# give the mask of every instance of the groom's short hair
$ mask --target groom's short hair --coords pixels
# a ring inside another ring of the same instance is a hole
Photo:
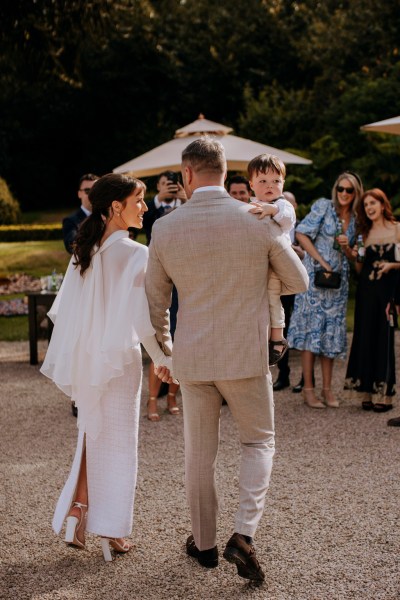
[[[190,144],[182,151],[182,164],[190,164],[195,173],[202,172],[225,173],[227,167],[224,147],[220,142],[207,136],[203,136]]]

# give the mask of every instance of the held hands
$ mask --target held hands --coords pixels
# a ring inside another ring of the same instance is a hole
[[[258,215],[258,219],[262,219],[267,216],[271,216],[272,217],[276,215],[279,211],[278,207],[273,204],[256,202],[252,202],[251,204],[252,208],[248,211],[253,214]]]
[[[172,383],[179,384],[179,381],[174,378],[172,368],[172,357],[165,355],[163,361],[162,359],[162,364],[158,365],[154,365],[154,372],[157,377],[162,381],[169,384]]]

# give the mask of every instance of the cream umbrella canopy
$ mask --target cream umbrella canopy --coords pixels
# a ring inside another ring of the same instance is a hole
[[[244,171],[247,167],[248,162],[257,155],[264,153],[276,155],[286,164],[299,164],[304,165],[311,164],[312,161],[288,152],[283,151],[269,146],[229,134],[234,130],[221,124],[205,119],[201,114],[197,120],[180,129],[176,130],[175,138],[113,169],[114,173],[124,173],[129,172],[138,177],[144,177],[156,175],[165,170],[179,171],[181,164],[181,155],[183,150],[193,141],[206,134],[221,142],[224,146],[227,160],[228,170]]]
[[[400,116],[392,118],[362,126],[360,129],[366,131],[387,133],[400,135]]]

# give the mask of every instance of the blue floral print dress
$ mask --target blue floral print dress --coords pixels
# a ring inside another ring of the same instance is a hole
[[[317,355],[322,355],[329,358],[345,358],[347,349],[346,326],[346,314],[348,295],[348,287],[349,263],[343,252],[334,249],[333,245],[338,223],[338,217],[331,200],[321,198],[314,203],[309,214],[303,219],[296,229],[297,232],[307,235],[312,241],[324,260],[330,264],[333,270],[341,272],[341,284],[339,289],[329,289],[319,288],[314,285],[314,271],[322,267],[307,253],[303,263],[308,273],[310,281],[308,291],[296,295],[293,313],[291,317],[288,335],[289,347],[301,350],[307,350]],[[350,245],[354,245],[355,231],[355,220],[352,214],[347,231]]]

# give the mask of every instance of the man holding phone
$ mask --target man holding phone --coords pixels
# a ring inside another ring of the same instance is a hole
[[[157,182],[157,193],[153,200],[148,203],[148,210],[143,217],[143,227],[145,232],[148,246],[150,244],[151,236],[151,231],[154,223],[157,219],[170,212],[184,203],[187,199],[185,191],[179,180],[179,174],[172,171],[164,171],[158,175]]]
[[[180,174],[172,171],[164,171],[158,175],[157,182],[157,194],[148,204],[148,211],[143,214],[143,228],[146,235],[147,245],[150,245],[152,228],[156,220],[162,217],[180,206],[187,201],[187,197],[185,191],[180,182]],[[162,383],[154,372],[154,366],[152,362],[149,371],[149,398],[147,404],[147,417],[150,421],[157,422],[161,419],[158,412],[157,399],[167,393],[167,409],[171,415],[176,415],[180,413],[176,403],[175,397],[180,385],[172,383],[170,384]],[[170,330],[173,338],[176,325],[176,319],[178,308],[178,300],[175,287],[172,293],[172,298],[170,310]]]

